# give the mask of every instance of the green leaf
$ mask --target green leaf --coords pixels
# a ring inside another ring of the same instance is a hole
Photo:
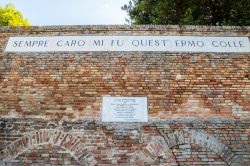
[[[21,12],[16,9],[15,8],[13,5],[10,4],[3,7],[0,6],[0,25],[3,26],[30,26],[29,22],[25,19],[23,17],[21,13]]]
[[[129,4],[122,7],[122,10],[126,11],[128,14],[132,23],[135,24],[182,24],[207,25],[236,25],[243,26],[241,25],[250,26],[250,0],[187,0],[134,0],[129,2]]]

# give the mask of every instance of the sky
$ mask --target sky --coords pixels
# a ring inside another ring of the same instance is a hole
[[[16,9],[22,12],[24,18],[28,20],[31,25],[36,25],[40,26],[45,25],[98,25],[121,24],[126,24],[125,18],[128,18],[126,12],[121,10],[121,5],[128,4],[129,0],[0,0],[0,5],[3,6],[10,3],[14,5]]]

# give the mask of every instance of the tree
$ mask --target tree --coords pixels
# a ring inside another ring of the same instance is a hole
[[[5,7],[1,7],[0,5],[0,26],[28,26],[30,25],[28,21],[25,19],[23,17],[21,13],[21,12],[16,9],[15,8],[13,5],[6,5]]]
[[[128,3],[122,7],[122,10],[125,10],[128,14],[130,18],[130,22],[134,24],[177,24],[184,25],[182,24],[195,25],[240,25],[238,26],[246,25],[250,25],[250,0],[133,0]]]

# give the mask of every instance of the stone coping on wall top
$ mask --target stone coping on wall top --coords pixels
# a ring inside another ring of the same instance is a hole
[[[46,31],[50,32],[53,31],[72,31],[91,30],[96,31],[100,30],[115,31],[164,31],[168,30],[169,31],[183,31],[210,32],[221,32],[225,31],[236,32],[249,32],[250,30],[250,26],[206,26],[184,25],[57,25],[55,26],[34,26],[20,27],[0,26],[0,33],[3,32],[23,32],[23,31],[27,32],[32,31],[32,32],[37,31]]]
[[[141,123],[137,122],[133,122],[129,123],[125,122],[102,122],[101,120],[97,119],[71,119],[73,120],[66,119],[62,120],[50,119],[30,118],[0,118],[0,125],[2,121],[3,122],[7,122],[20,123],[27,122],[25,123],[33,122],[48,123],[48,122],[52,123],[56,123],[60,124],[65,123],[70,123],[83,124],[88,123],[105,124],[128,125],[141,124],[145,125],[156,124],[183,124],[190,123],[194,124],[201,123],[222,124],[220,123],[227,124],[234,124],[239,123],[250,124],[250,119],[244,119],[224,118],[212,118],[202,119],[194,117],[189,117],[191,118],[176,118],[165,120],[151,120],[148,122]]]

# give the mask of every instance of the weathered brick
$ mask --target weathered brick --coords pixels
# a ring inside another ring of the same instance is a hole
[[[250,104],[250,83],[249,78],[250,58],[249,53],[186,53],[152,52],[69,52],[54,53],[50,52],[40,53],[5,53],[4,49],[9,36],[47,36],[70,35],[148,35],[225,36],[250,36],[250,27],[171,26],[162,26],[146,25],[144,26],[66,26],[14,28],[10,27],[0,27],[0,161],[0,165],[122,165],[246,165],[250,165],[249,134]],[[149,123],[140,124],[112,124],[100,122],[102,96],[147,96],[148,102]]]

